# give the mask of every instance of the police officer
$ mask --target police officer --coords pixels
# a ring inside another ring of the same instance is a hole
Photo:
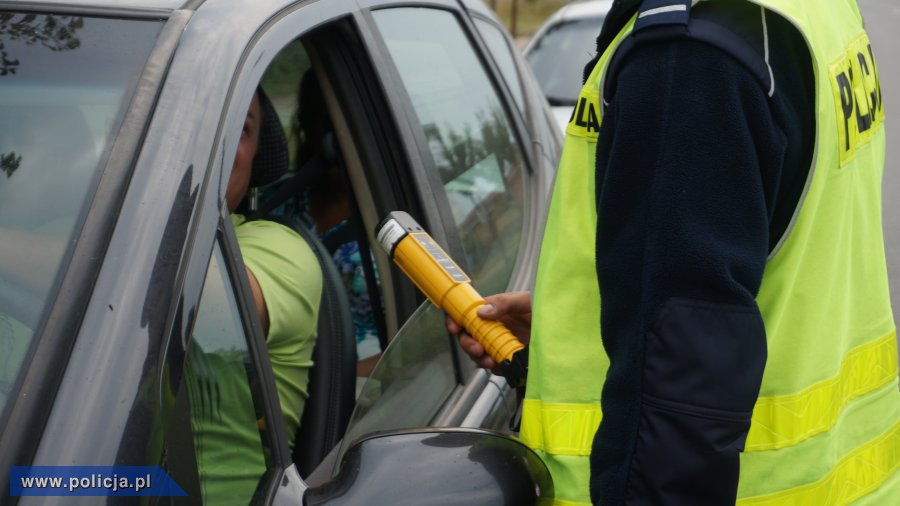
[[[526,293],[491,296],[482,316],[531,323],[530,361],[520,437],[543,457],[552,471],[559,505],[587,504],[617,505],[824,504],[896,504],[900,497],[900,395],[898,391],[896,332],[890,306],[881,224],[881,185],[884,157],[884,109],[875,61],[855,0],[744,0],[740,1],[616,0],[598,39],[598,56],[586,67],[585,84],[569,125],[543,241],[532,307]],[[460,343],[483,367],[493,365],[476,343],[462,333]]]

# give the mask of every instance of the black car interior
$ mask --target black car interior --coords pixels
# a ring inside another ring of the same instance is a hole
[[[304,226],[295,224],[292,228],[307,241],[313,250],[322,269],[323,279],[323,290],[319,310],[317,338],[313,354],[314,365],[310,371],[308,391],[309,396],[295,440],[292,456],[301,476],[308,476],[340,440],[348,423],[354,407],[354,392],[356,380],[356,343],[350,313],[350,308],[341,277],[328,251],[314,233]]]

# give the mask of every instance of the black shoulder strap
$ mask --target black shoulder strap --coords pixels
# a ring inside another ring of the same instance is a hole
[[[616,76],[632,50],[646,44],[677,40],[695,40],[715,46],[742,63],[768,92],[770,97],[775,93],[774,79],[768,61],[768,37],[765,18],[766,10],[748,1],[726,2],[706,2],[693,8],[691,0],[643,0],[637,11],[637,19],[631,34],[623,40],[613,56],[606,73],[602,93],[605,103],[615,95]]]
[[[632,16],[640,5],[641,0],[614,0],[612,5],[604,20],[602,29],[597,37],[595,51],[593,58],[586,64],[583,70],[583,74],[582,85],[586,82],[593,69],[600,57]]]
[[[344,244],[356,241],[356,234],[354,229],[346,222],[342,225],[339,225],[337,229],[333,229],[324,237],[320,239],[330,254],[334,255],[335,252]]]
[[[690,20],[691,0],[644,0],[639,8],[636,21],[633,32],[638,32],[653,26],[672,25],[686,27]]]
[[[350,220],[354,237],[357,242],[372,313],[381,348],[385,350],[387,346],[387,325],[377,276],[366,231],[363,224],[362,215],[356,197],[350,199],[352,216]],[[341,152],[338,148],[336,139],[332,136],[326,139],[324,146],[325,157],[332,163],[342,168],[342,175],[347,189],[352,187]]]
[[[274,195],[261,204],[259,208],[247,217],[247,221],[253,221],[268,216],[270,212],[292,197],[299,194],[300,191],[308,185],[305,174],[312,172],[318,172],[324,170],[327,162],[322,154],[317,154],[309,160],[287,181],[280,186]]]

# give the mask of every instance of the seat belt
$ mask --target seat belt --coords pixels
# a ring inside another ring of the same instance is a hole
[[[327,134],[323,141],[323,150],[325,159],[333,165],[340,168],[345,187],[351,192],[351,222],[354,229],[354,237],[358,245],[360,260],[363,270],[372,313],[382,352],[387,348],[387,331],[386,320],[383,309],[382,301],[375,272],[370,245],[362,219],[362,215],[355,197],[352,193],[352,187],[344,162],[333,135]]]
[[[297,170],[295,174],[282,185],[271,198],[267,199],[257,210],[252,212],[247,218],[247,221],[252,221],[264,218],[273,210],[298,193],[306,186],[307,182],[304,174],[313,173],[309,171],[317,171],[325,169],[327,163],[325,157],[318,153]]]

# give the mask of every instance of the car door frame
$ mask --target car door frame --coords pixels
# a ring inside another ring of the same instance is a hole
[[[525,191],[524,198],[528,210],[523,216],[522,245],[534,236],[529,231],[537,215],[535,210],[544,208],[540,202],[541,194],[537,189],[543,184],[537,176],[540,159],[535,159],[535,154],[523,113],[517,106],[494,59],[490,55],[488,49],[464,4],[455,0],[419,0],[393,1],[363,0],[361,5],[359,26],[371,59],[376,62],[376,72],[393,110],[403,111],[403,115],[394,117],[403,132],[403,142],[408,146],[407,151],[416,155],[420,167],[413,163],[414,171],[411,176],[419,180],[424,195],[437,195],[436,205],[423,209],[425,225],[431,234],[465,270],[467,266],[461,239],[443,188],[443,182],[439,179],[432,154],[420,126],[414,106],[372,15],[372,11],[397,8],[426,8],[445,11],[454,15],[498,98],[520,149],[524,163]],[[507,283],[510,288],[525,288],[533,281],[533,270],[529,265],[533,256],[520,254]],[[476,369],[451,338],[451,345],[460,375],[459,394],[473,380],[480,381],[471,374]],[[460,417],[451,415],[452,409],[437,416],[439,421],[449,422]],[[516,61],[517,71],[521,72],[520,62]]]
[[[218,183],[218,195],[224,196],[237,143],[249,103],[263,74],[279,51],[295,40],[319,26],[350,15],[356,7],[351,0],[332,0],[328,2],[305,1],[293,4],[279,12],[264,23],[248,42],[235,69],[229,88],[227,102],[221,118],[210,161],[211,167],[216,165],[221,173]],[[276,502],[297,502],[306,488],[292,461],[279,400],[262,330],[246,276],[240,275],[245,269],[227,210],[221,208],[218,231],[227,247],[223,249],[237,294],[252,355],[262,377],[264,386],[263,396],[270,425],[274,470],[266,479],[261,497],[266,505]],[[217,201],[222,206],[222,198]]]

